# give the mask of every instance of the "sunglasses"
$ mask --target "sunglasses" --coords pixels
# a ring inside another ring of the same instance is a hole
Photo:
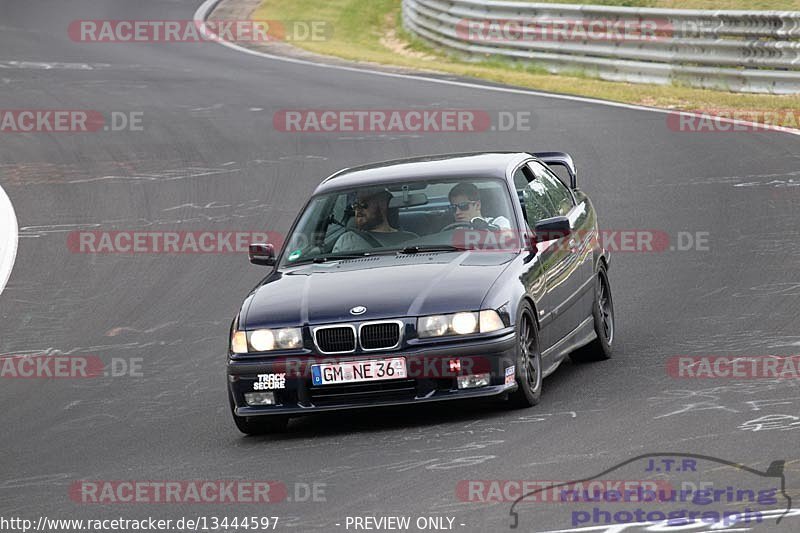
[[[355,202],[350,205],[350,207],[354,210],[365,210],[369,209],[370,205],[370,203],[366,202]]]
[[[477,201],[466,201],[468,202],[463,202],[455,204],[450,204],[450,207],[452,210],[465,211],[469,209],[471,205],[477,203]]]

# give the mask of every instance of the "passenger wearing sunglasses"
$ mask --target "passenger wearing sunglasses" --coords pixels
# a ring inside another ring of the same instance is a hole
[[[392,197],[391,193],[384,189],[366,189],[358,192],[356,201],[351,205],[355,215],[356,231],[349,231],[343,234],[336,242],[332,251],[334,253],[369,249],[379,245],[383,247],[389,247],[396,246],[404,242],[418,237],[416,234],[399,230],[391,226],[388,220],[389,204]]]
[[[454,214],[454,218],[455,222],[471,223],[473,219],[478,218],[484,221],[491,226],[495,226],[498,229],[511,230],[511,224],[508,218],[502,216],[494,217],[484,217],[481,213],[481,205],[479,189],[473,184],[468,182],[462,182],[453,187],[449,193],[450,207]]]

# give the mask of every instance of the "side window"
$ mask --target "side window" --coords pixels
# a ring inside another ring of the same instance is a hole
[[[542,183],[555,209],[556,214],[552,216],[563,216],[567,215],[574,205],[572,195],[563,183],[545,167],[539,163],[535,162],[530,162],[529,166],[536,176],[536,180]]]
[[[348,194],[338,194],[332,205],[328,203],[328,207],[331,211],[324,228],[325,234],[324,240],[326,241],[330,240],[332,236],[337,236],[342,232],[343,226],[340,224],[346,224],[347,209],[348,201]]]
[[[528,178],[522,168],[520,168],[515,171],[514,178],[515,189],[519,192],[526,188],[529,182]]]
[[[543,183],[532,175],[528,175],[520,168],[514,175],[515,188],[517,189],[528,224],[532,227],[540,220],[550,218],[557,215],[555,208],[548,195],[545,187]]]
[[[347,203],[348,196],[344,194],[337,195],[336,201],[333,207],[332,215],[335,221],[344,221],[346,213]]]

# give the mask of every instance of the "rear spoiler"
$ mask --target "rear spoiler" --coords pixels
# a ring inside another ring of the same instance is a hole
[[[577,188],[577,170],[573,159],[569,154],[562,152],[539,152],[531,154],[536,157],[549,166],[563,166],[567,171],[570,178],[570,186],[573,190]]]

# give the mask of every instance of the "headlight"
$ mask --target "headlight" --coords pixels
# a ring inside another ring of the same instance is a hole
[[[418,335],[421,337],[429,337],[442,336],[448,333],[449,325],[449,318],[444,315],[434,315],[432,316],[424,317],[418,319]]]
[[[247,353],[251,351],[258,352],[263,352],[284,349],[293,349],[302,347],[302,332],[300,328],[284,328],[280,329],[265,329],[255,330],[251,332],[237,331],[234,332],[231,340],[231,352],[239,354]]]
[[[486,310],[478,312],[463,312],[447,315],[434,315],[417,318],[417,330],[419,338],[437,337],[455,335],[464,335],[476,333],[486,333],[502,329],[506,326],[497,312],[493,310]]]
[[[274,350],[276,345],[275,340],[275,336],[272,331],[268,329],[257,330],[250,333],[250,344],[255,351],[270,351]]]
[[[467,334],[474,333],[477,328],[479,319],[475,313],[462,312],[453,315],[451,324],[453,331],[457,334]]]
[[[277,331],[276,340],[277,347],[288,349],[302,347],[302,334],[300,328],[284,328]]]
[[[493,310],[484,310],[480,312],[480,332],[485,333],[499,330],[504,328],[505,325],[497,311]]]
[[[231,338],[231,352],[238,354],[243,354],[248,352],[246,332],[242,331],[234,331]]]

